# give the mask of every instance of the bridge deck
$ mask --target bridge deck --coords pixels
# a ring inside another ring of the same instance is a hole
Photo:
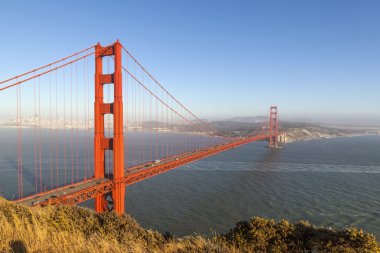
[[[264,135],[264,134],[225,144],[203,149],[193,152],[186,153],[161,159],[159,162],[151,162],[132,167],[127,169],[124,180],[126,186],[146,179],[192,162],[233,148],[242,145],[252,142],[261,140],[268,139],[270,135]],[[43,192],[17,200],[15,202],[31,206],[41,206],[50,204],[53,205],[72,205],[80,203],[109,192],[113,191],[113,181],[105,178],[103,179],[91,179],[81,182],[76,183],[45,192]]]
[[[15,201],[15,202],[26,205],[31,206],[39,205],[46,202],[50,202],[57,198],[61,198],[68,195],[88,189],[95,186],[100,185],[111,180],[105,179],[89,179],[89,180],[67,185],[45,192],[43,192],[29,196],[26,197]]]

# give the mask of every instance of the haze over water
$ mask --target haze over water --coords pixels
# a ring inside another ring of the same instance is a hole
[[[126,212],[132,215],[143,227],[156,229],[162,232],[167,231],[178,236],[196,233],[210,234],[211,230],[224,233],[239,220],[246,220],[254,216],[273,218],[277,220],[288,219],[292,221],[307,220],[316,225],[339,227],[353,225],[375,234],[380,239],[380,189],[378,185],[380,181],[380,136],[360,136],[304,141],[288,143],[281,149],[268,149],[266,142],[252,143],[190,164],[127,187],[126,192]],[[0,186],[0,193],[9,199],[17,194],[17,164],[13,159],[17,159],[17,154],[10,158],[14,148],[10,147],[13,136],[2,132],[2,138],[4,143],[1,147]],[[33,165],[34,159],[32,148],[24,156],[25,169],[24,176],[28,178],[24,184],[25,192],[33,192],[34,186]],[[130,134],[134,144],[143,147],[148,145],[150,139],[137,134]],[[49,184],[49,175],[46,171],[44,181]],[[46,158],[47,171],[49,171],[48,156]],[[92,207],[91,203],[85,203],[84,206]],[[34,138],[29,138],[31,144]],[[24,138],[24,143],[29,139]]]

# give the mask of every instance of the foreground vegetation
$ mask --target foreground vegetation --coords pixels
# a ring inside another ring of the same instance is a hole
[[[294,253],[301,252],[380,252],[374,236],[354,228],[350,228],[342,230],[333,230],[315,227],[306,222],[292,224],[286,221],[276,223],[272,220],[260,218],[254,218],[247,222],[240,222],[225,235],[214,235],[211,239],[196,235],[178,238],[141,228],[134,219],[127,215],[119,218],[114,213],[97,214],[90,210],[78,207],[59,207],[31,208],[19,205],[0,199],[0,252],[290,252]]]

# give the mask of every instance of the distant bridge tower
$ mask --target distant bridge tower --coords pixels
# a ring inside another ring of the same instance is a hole
[[[269,141],[269,147],[273,148],[277,148],[278,146],[278,115],[277,106],[271,106],[270,109],[269,129],[270,136]]]
[[[95,88],[94,125],[95,130],[94,145],[94,174],[95,178],[100,179],[105,177],[105,150],[113,151],[113,168],[111,178],[114,184],[111,195],[104,194],[95,198],[95,208],[96,212],[102,212],[114,209],[118,215],[124,214],[124,209],[125,183],[123,182],[124,176],[124,150],[123,127],[123,112],[122,89],[122,63],[121,59],[122,51],[122,46],[119,41],[109,46],[103,47],[98,43],[95,47]],[[104,114],[113,114],[113,138],[110,137],[106,138],[104,134]],[[104,103],[104,99],[103,94],[104,84],[113,84],[114,88],[114,98],[113,103]],[[103,57],[114,57],[114,73],[110,74],[103,74]],[[110,201],[106,200],[111,197]]]

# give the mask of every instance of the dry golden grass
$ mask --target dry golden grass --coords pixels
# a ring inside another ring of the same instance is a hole
[[[31,208],[12,203],[0,198],[0,252],[137,252],[233,252],[305,252],[305,250],[319,250],[314,252],[380,252],[378,248],[374,237],[356,229],[335,231],[317,228],[305,223],[291,224],[285,221],[276,224],[273,220],[255,218],[248,222],[239,222],[227,235],[216,235],[211,238],[207,238],[200,236],[189,236],[181,238],[176,238],[165,236],[155,231],[146,230],[139,226],[135,220],[128,215],[118,217],[114,213],[98,214],[88,209],[77,207],[57,207]]]
[[[231,252],[228,247],[224,247],[222,242],[219,247],[210,239],[206,239],[200,236],[177,239],[167,239],[161,234],[155,231],[142,229],[130,215],[117,216],[113,213],[101,214],[97,214],[91,210],[78,207],[69,207],[65,206],[59,207],[31,208],[25,206],[19,205],[0,199],[0,252],[114,252],[202,252],[206,251]]]

